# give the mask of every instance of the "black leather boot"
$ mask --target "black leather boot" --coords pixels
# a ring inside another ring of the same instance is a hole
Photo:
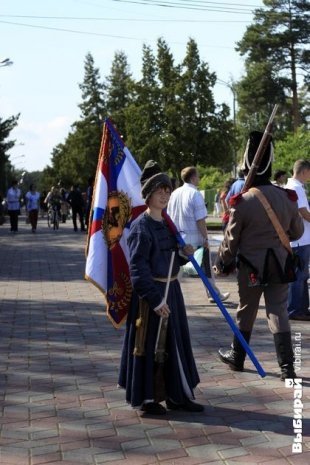
[[[284,332],[282,333],[278,333],[274,334],[274,339],[277,357],[278,362],[281,369],[281,380],[285,381],[284,380],[288,378],[295,378],[296,374],[294,370],[294,356],[292,346],[291,336],[291,332]]]
[[[229,365],[230,369],[234,371],[243,371],[244,365],[244,361],[246,356],[246,352],[236,336],[234,336],[233,342],[230,350],[224,351],[222,348],[218,351],[221,361]],[[247,343],[249,343],[251,335],[251,331],[240,331]]]

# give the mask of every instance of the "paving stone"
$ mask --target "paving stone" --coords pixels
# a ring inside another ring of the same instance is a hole
[[[19,236],[13,238],[7,232],[7,224],[0,226],[0,351],[2,355],[0,362],[0,454],[0,465],[38,465],[47,463],[53,465],[239,465],[308,465],[310,444],[304,427],[303,454],[293,454],[291,450],[292,441],[293,395],[279,380],[279,369],[276,362],[272,335],[268,333],[263,301],[256,320],[251,347],[269,375],[261,379],[248,359],[243,373],[231,372],[217,357],[218,347],[230,347],[232,332],[217,307],[207,302],[204,288],[199,279],[185,278],[182,283],[188,314],[193,348],[201,381],[195,392],[196,399],[205,405],[205,412],[199,415],[183,412],[169,412],[165,417],[151,418],[125,404],[125,391],[116,387],[124,329],[114,330],[105,314],[105,303],[102,294],[83,278],[85,263],[85,236],[73,234],[71,222],[62,225],[56,235],[47,229],[45,220],[40,222],[36,237],[29,233],[29,228],[21,224]],[[234,318],[237,304],[236,276],[218,279],[219,287],[231,292],[231,300],[225,305]],[[310,326],[292,323],[292,331],[302,331],[303,353],[302,376],[310,377],[306,341],[310,334]],[[304,419],[310,414],[309,395],[304,385]]]

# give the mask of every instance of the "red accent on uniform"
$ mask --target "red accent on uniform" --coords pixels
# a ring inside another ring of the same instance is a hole
[[[292,201],[297,202],[298,198],[298,196],[295,190],[287,189],[284,190],[286,191],[288,198]]]
[[[242,194],[244,193],[240,193],[236,194],[230,198],[228,202],[231,207],[232,207],[238,204],[242,199]]]
[[[255,284],[257,281],[256,275],[254,273],[250,273],[250,280],[252,284]]]

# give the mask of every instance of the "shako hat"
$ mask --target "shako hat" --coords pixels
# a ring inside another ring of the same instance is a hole
[[[140,180],[141,184],[141,192],[143,199],[147,200],[152,193],[160,186],[168,186],[172,191],[172,186],[171,181],[168,175],[162,172],[157,162],[153,160],[146,161],[146,163],[142,172]]]
[[[252,131],[249,135],[249,137],[245,151],[243,160],[242,169],[246,176],[249,171],[255,156],[260,143],[264,133],[257,131]],[[273,157],[273,145],[270,139],[265,149],[256,173],[256,176],[263,176],[269,178],[271,177],[271,173]]]

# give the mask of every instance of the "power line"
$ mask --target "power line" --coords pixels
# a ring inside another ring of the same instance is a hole
[[[107,37],[117,38],[129,40],[139,40],[139,41],[143,40],[143,39],[132,37],[115,35],[92,32],[75,30],[69,30],[71,29],[53,27],[37,25],[34,25],[22,23],[18,23],[0,20],[0,23],[33,28],[49,30],[56,31],[72,33],[76,34],[89,35]]]
[[[94,36],[114,38],[118,39],[133,40],[146,43],[150,40],[141,38],[125,36],[116,35],[100,33],[84,31],[53,27],[29,24],[12,22],[0,20],[0,24],[6,24],[31,28],[47,30],[62,32],[77,34],[82,35],[89,35]],[[214,48],[232,49],[234,47],[220,46],[209,46],[207,47]],[[176,42],[171,42],[172,44],[179,45],[185,45],[184,43]]]
[[[220,20],[188,19],[156,19],[150,18],[146,19],[136,18],[119,18],[97,17],[84,17],[62,16],[48,16],[26,15],[4,15],[0,14],[0,18],[11,18],[34,19],[61,20],[65,20],[100,21],[139,22],[163,22],[197,23],[246,23],[249,21],[243,20]]]
[[[111,1],[122,3],[136,4],[143,5],[164,7],[168,8],[181,9],[201,11],[209,11],[226,13],[243,14],[252,14],[254,7],[250,6],[241,8],[241,7],[236,8],[228,6],[221,6],[215,2],[202,2],[188,3],[189,0],[186,0],[187,3],[181,3],[176,1],[160,0],[113,0]],[[204,5],[207,3],[212,3],[220,6],[213,6]]]

